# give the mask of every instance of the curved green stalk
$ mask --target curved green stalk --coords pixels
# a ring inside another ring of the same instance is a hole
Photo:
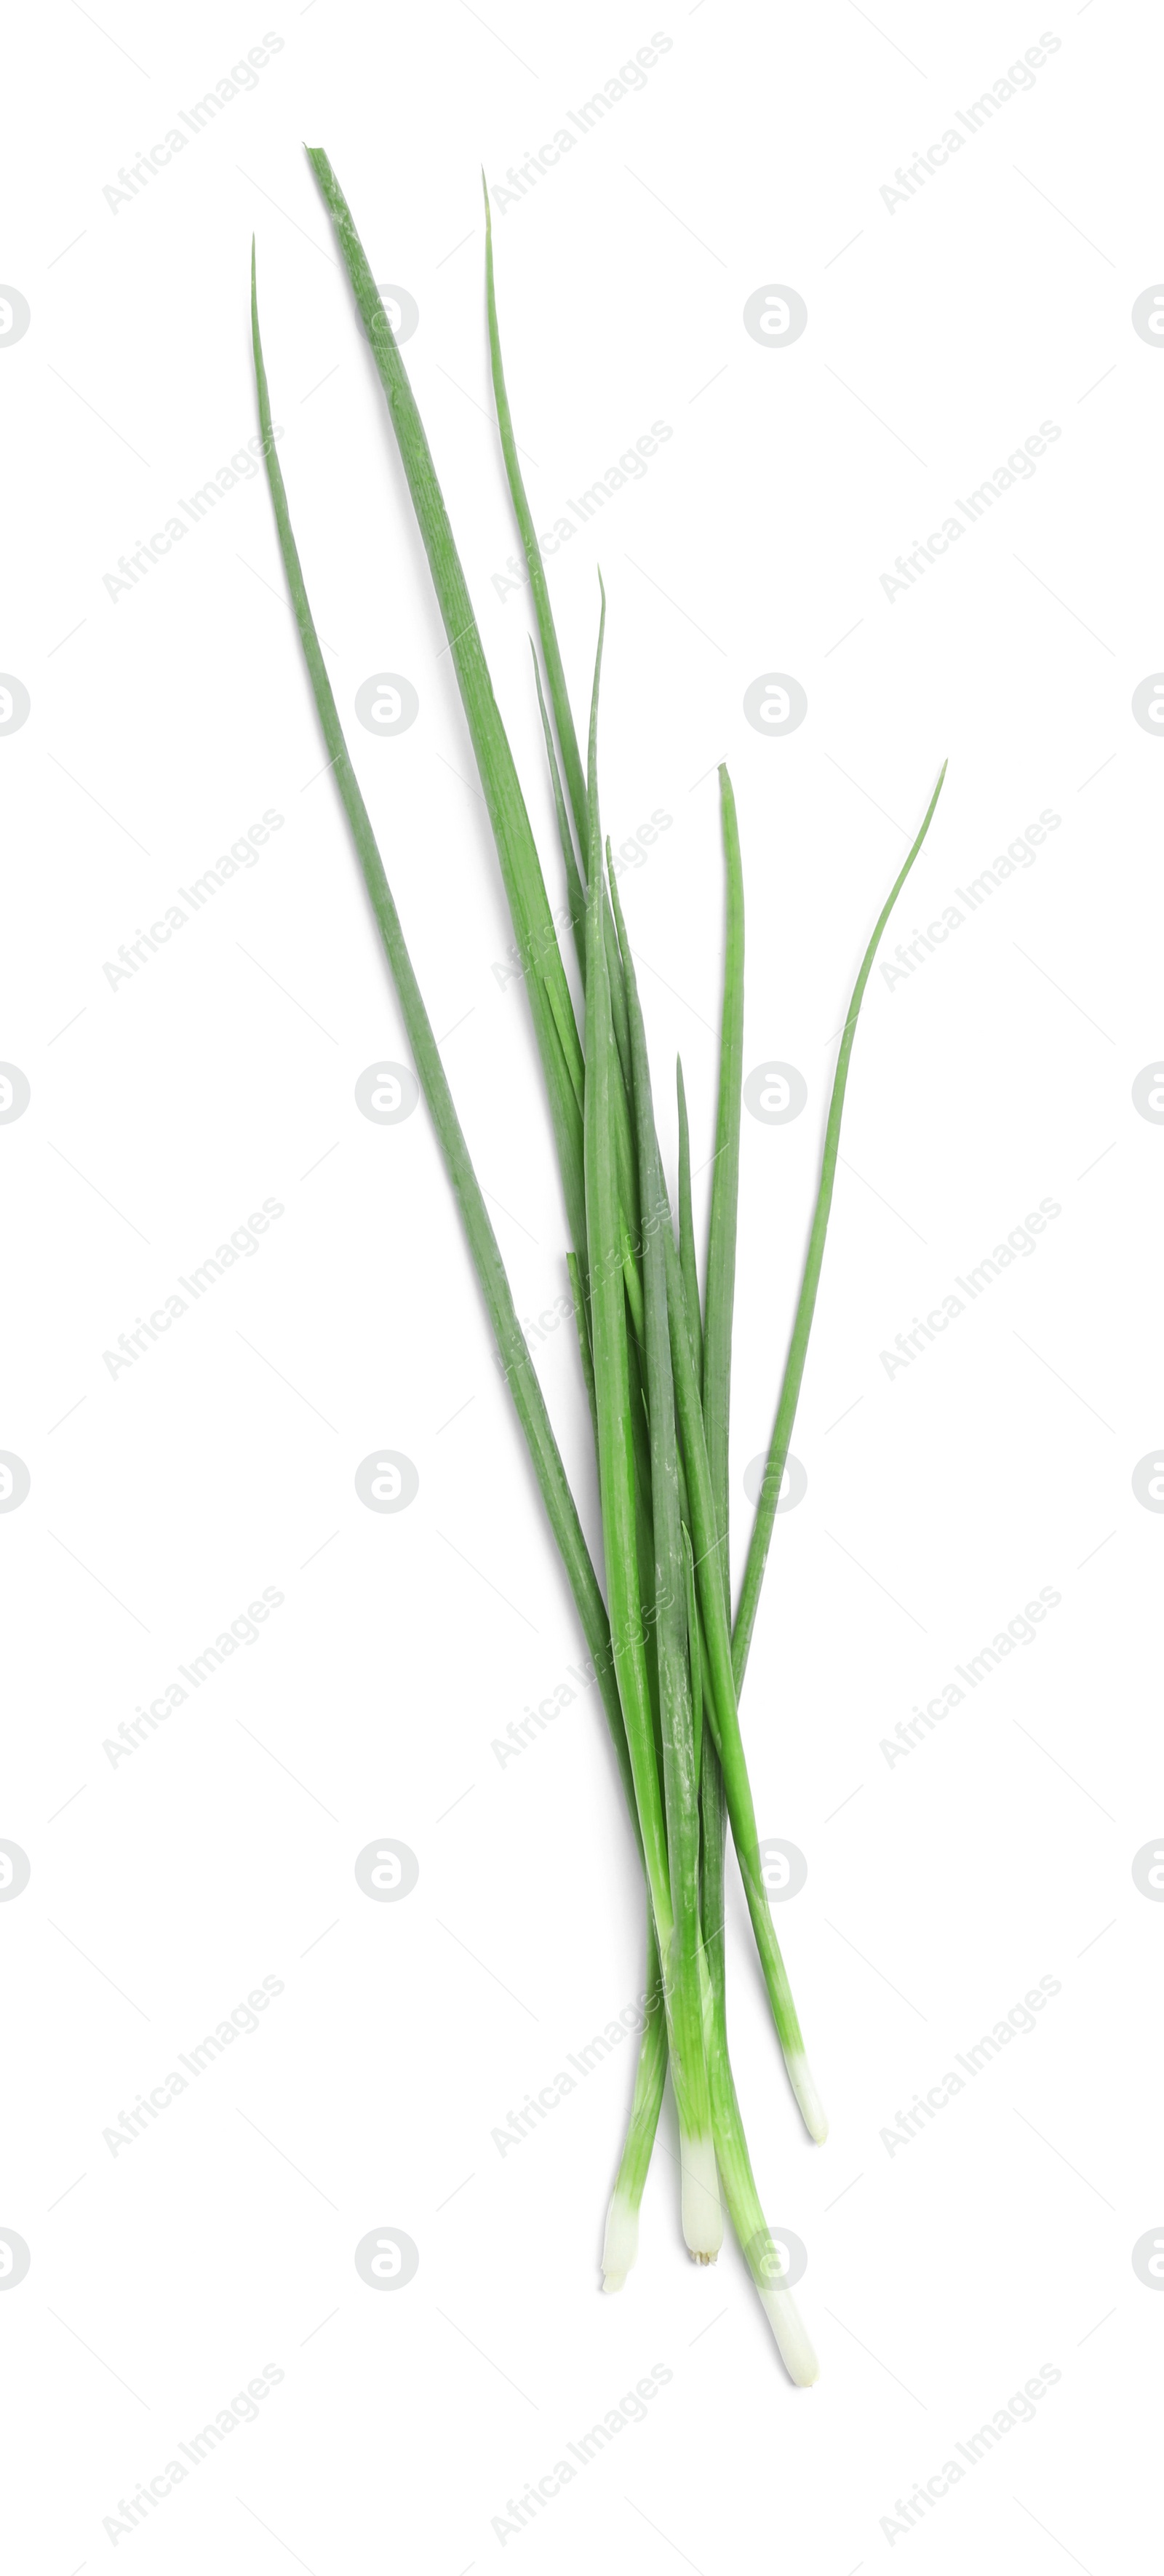
[[[902,888],[925,841],[946,774],[944,761],[920,828],[878,918],[854,986],[840,1043],[826,1128],[819,1185],[800,1292],[760,1497],[757,1506],[736,1617],[733,1648],[737,1682],[742,1687],[807,1354],[831,1207],[846,1086],[860,1008],[880,940]]]
[[[549,1097],[571,1238],[579,1253],[585,1242],[582,1127],[577,1101],[581,1080],[581,1055],[571,999],[538,856],[512,753],[494,693],[477,623],[435,468],[411,385],[345,197],[324,150],[310,147],[307,154],[326,204],[381,381],[440,608],[515,927]],[[552,1010],[547,987],[553,988],[557,1008]]]
[[[738,1206],[744,998],[744,899],[739,837],[734,796],[726,764],[719,765],[726,886],[726,922],[717,1124],[710,1211],[702,1379],[703,1413],[717,1529],[722,1545],[722,1571],[730,1619],[729,1479],[730,1381]]]
[[[580,880],[563,792],[556,749],[546,707],[536,649],[530,637],[530,646],[540,713],[555,804],[555,812],[566,883],[568,905],[578,961],[584,989],[585,967],[585,896]]]
[[[522,475],[505,381],[496,308],[490,201],[485,176],[482,171],[486,226],[486,280],[488,327],[494,397],[506,473],[525,556],[579,847],[585,861],[589,840],[586,785],[541,554]]]
[[[587,809],[587,789],[542,558],[520,466],[504,374],[496,305],[490,203],[483,173],[486,220],[486,287],[492,382],[503,458],[514,512],[528,568],[532,598],[559,739],[582,869],[587,869],[590,832]],[[631,1082],[628,1029],[612,919],[603,887],[603,933],[607,956],[614,1035],[628,1097]]]
[[[266,373],[259,330],[254,252],[252,247],[252,337],[263,451],[288,589],[325,742],[400,1003],[410,1046],[457,1204],[515,1406],[593,1660],[633,1822],[638,1830],[631,1764],[613,1662],[607,1614],[485,1204],[466,1145],[359,784],[354,773],[319,642],[291,524],[282,469],[275,448]]]

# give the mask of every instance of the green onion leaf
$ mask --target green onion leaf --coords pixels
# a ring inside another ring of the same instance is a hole
[[[846,1087],[860,1007],[880,941],[901,890],[926,839],[948,767],[944,760],[918,833],[878,917],[855,983],[841,1037],[826,1128],[819,1185],[799,1297],[761,1492],[755,1515],[734,1631],[734,1658],[738,1685],[742,1686],[807,1355],[831,1207]]]
[[[669,1335],[665,1239],[671,1240],[671,1217],[656,1138],[648,1055],[636,976],[613,871],[609,869],[611,899],[622,960],[629,1024],[643,1235],[643,1274],[655,1570],[655,1621],[665,1806],[675,1946],[663,1962],[677,2044],[672,2053],[672,2077],[679,2119],[685,2240],[699,2260],[714,2259],[722,2237],[708,2091],[700,1982],[701,1950],[698,1904],[699,1814],[691,1675],[688,1657],[686,1574],[679,1496],[678,1452]]]
[[[478,627],[436,472],[411,385],[347,202],[325,151],[314,147],[307,153],[328,210],[388,403],[389,413],[430,567],[510,905],[549,1096],[571,1237],[578,1251],[585,1241],[581,1124],[573,1075],[580,1081],[581,1061],[574,1015],[541,868],[511,750],[495,697]],[[563,1063],[560,1029],[573,1032]],[[551,1011],[547,987],[555,988],[559,1009]]]
[[[321,727],[398,997],[413,1057],[458,1207],[511,1393],[595,1667],[632,1819],[636,1818],[633,1776],[614,1668],[607,1615],[494,1233],[457,1115],[359,784],[352,766],[312,614],[290,518],[283,473],[275,447],[267,380],[259,330],[254,253],[252,248],[252,338],[263,452],[286,578]]]

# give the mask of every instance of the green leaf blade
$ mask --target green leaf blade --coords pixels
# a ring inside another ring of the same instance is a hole
[[[820,1278],[831,1206],[848,1074],[862,1000],[880,941],[901,891],[926,840],[947,772],[944,761],[918,832],[879,915],[854,985],[839,1047],[822,1156],[821,1173],[794,1322],[762,1486],[753,1525],[733,1637],[733,1657],[738,1687],[742,1688],[803,1376]]]

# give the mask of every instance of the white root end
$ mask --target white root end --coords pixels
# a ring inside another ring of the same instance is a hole
[[[798,2386],[811,2386],[819,2378],[819,2367],[815,2353],[791,2292],[776,2283],[757,2286],[761,2303],[769,2320],[782,2360],[792,2382]]]
[[[636,2262],[638,2247],[639,2218],[637,2205],[632,2205],[616,2188],[610,2204],[607,2217],[602,2261],[604,2293],[613,2293],[622,2289],[628,2272]]]
[[[805,2055],[801,2053],[787,2057],[787,2064],[790,2081],[808,2132],[815,2142],[823,2143],[829,2135],[829,2124]]]
[[[682,2223],[685,2241],[694,2259],[701,2264],[714,2261],[722,2244],[723,2224],[714,2147],[710,2132],[699,2137],[681,2133]]]

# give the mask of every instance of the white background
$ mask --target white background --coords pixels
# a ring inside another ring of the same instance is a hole
[[[50,5],[9,33],[3,276],[31,306],[28,332],[0,350],[9,497],[0,662],[31,694],[28,722],[0,740],[5,806],[0,1054],[28,1075],[31,1105],[1,1132],[7,1297],[1,1444],[30,1467],[29,1499],[4,1519],[4,1834],[30,1856],[29,1887],[0,1909],[7,2045],[1,2221],[31,2248],[29,2276],[0,2302],[11,2565],[64,2576],[118,2552],[157,2570],[471,2568],[765,2565],[843,2576],[897,2551],[930,2568],[1126,2571],[1153,2564],[1161,2302],[1132,2272],[1131,2247],[1160,2223],[1158,1913],[1133,1886],[1131,1858],[1162,1826],[1155,1601],[1164,1523],[1134,1499],[1131,1472],[1159,1438],[1159,1130],[1133,1109],[1132,1080],[1161,1050],[1160,744],[1131,717],[1161,645],[1161,351],[1132,330],[1132,301],[1159,278],[1159,25],[1112,0],[1053,17],[1060,48],[964,149],[891,213],[879,190],[1042,34],[1022,8],[682,9],[666,57],[494,225],[509,386],[539,526],[661,419],[674,434],[552,564],[553,593],[575,702],[585,699],[601,562],[609,598],[602,789],[616,845],[659,807],[674,820],[625,886],[670,1157],[672,1056],[683,1048],[698,1165],[710,1154],[722,900],[714,763],[732,764],[749,906],[745,1064],[796,1063],[809,1105],[787,1128],[744,1119],[732,1468],[737,1580],[749,1522],[742,1473],[766,1441],[797,1288],[838,1030],[861,949],[945,755],[950,777],[899,926],[909,938],[1048,807],[1061,827],[903,984],[873,977],[858,1038],[823,1287],[794,1443],[809,1491],[778,1524],[743,1710],[761,1828],[804,1849],[809,1881],[779,1923],[833,2134],[812,2148],[787,2091],[734,1888],[728,1991],[738,2079],[766,2212],[809,2248],[801,2301],[823,2361],[811,2395],[788,2387],[736,2249],[697,2275],[680,2244],[668,2105],[626,2293],[598,2296],[602,2220],[630,2094],[630,2043],[504,2157],[490,2134],[639,1992],[642,1897],[594,1694],[503,1766],[493,1744],[578,1661],[581,1638],[504,1391],[426,1112],[381,1129],[355,1108],[358,1074],[408,1050],[317,733],[261,475],[242,481],[125,594],[102,579],[255,434],[247,297],[252,229],[275,420],[305,570],[351,744],[522,1315],[562,1293],[564,1224],[524,992],[494,972],[513,936],[390,425],[300,142],[327,145],[379,278],[408,286],[421,315],[407,352],[554,896],[561,897],[529,664],[529,593],[494,586],[516,545],[488,403],[481,195],[649,42],[656,21],[615,8],[295,8],[258,83],[114,211],[102,191],[264,36],[262,13]],[[115,1380],[101,1357],[269,1196],[285,1210],[249,1255]],[[921,1358],[890,1380],[879,1356],[1045,1197],[1062,1213]],[[284,1984],[260,2023],[116,2156],[102,2134],[267,1975]],[[286,1596],[259,1636],[116,1765],[103,1745],[268,1585]],[[112,989],[102,966],[271,807],[284,827],[159,953]],[[905,1759],[880,1745],[1046,1585],[1062,1597],[1043,1627]],[[285,2374],[259,2413],[130,2532],[101,2526],[268,2362]],[[649,2410],[518,2533],[490,2525],[655,2363],[672,2373]],[[1044,1976],[1062,1992],[906,2149],[879,2134]],[[904,2535],[878,2526],[1044,2363],[1061,2374],[1037,2410]],[[1060,438],[904,596],[879,579],[1047,420]],[[538,1352],[548,1399],[597,1545],[585,1411],[570,1325]],[[379,669],[412,677],[419,720],[383,741],[354,721],[355,689]],[[419,1497],[399,1516],[366,1511],[352,1478],[378,1443],[416,1462]],[[743,690],[768,669],[801,679],[809,715],[783,740],[748,727]],[[356,1853],[388,1834],[418,1855],[416,1892],[380,1906],[356,1886]],[[747,336],[744,299],[775,280],[805,297],[809,328],[786,349]],[[416,2279],[383,2296],[356,2275],[356,2243],[386,2226],[419,2247]]]

